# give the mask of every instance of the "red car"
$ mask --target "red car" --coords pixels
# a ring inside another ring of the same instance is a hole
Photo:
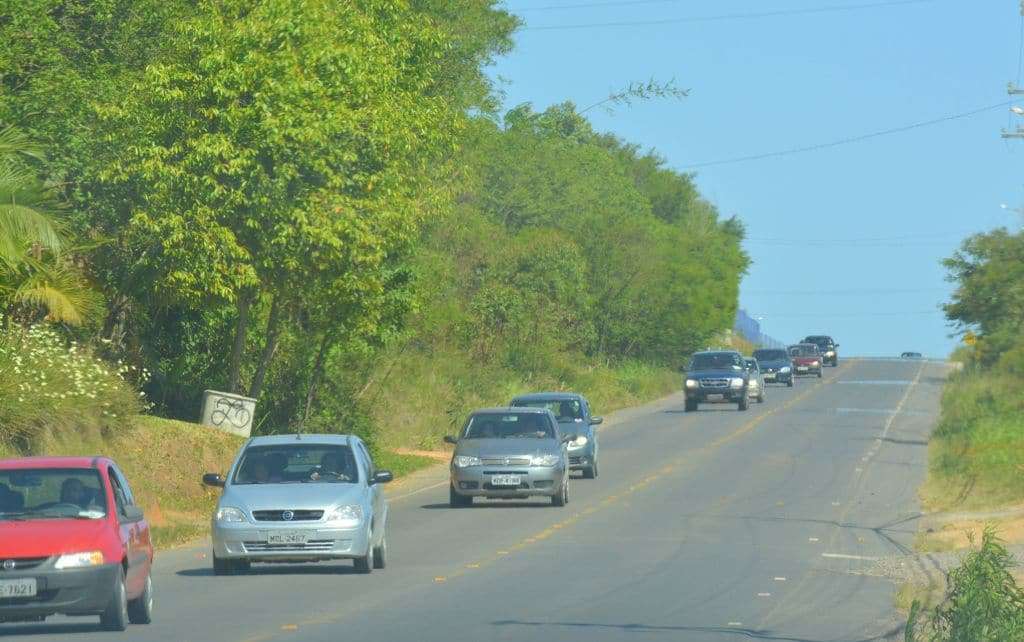
[[[789,346],[788,351],[792,360],[794,369],[794,374],[798,376],[816,375],[820,379],[822,376],[822,372],[823,358],[817,345],[812,343],[801,343]]]
[[[107,630],[125,630],[128,622],[146,624],[151,621],[153,602],[151,570],[154,553],[148,525],[122,473],[110,459],[99,457],[33,457],[0,460],[0,622],[41,621],[51,615],[99,615],[101,625]]]

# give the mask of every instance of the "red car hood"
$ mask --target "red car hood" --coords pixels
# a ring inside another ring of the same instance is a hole
[[[12,557],[41,557],[73,552],[104,549],[111,534],[110,525],[106,519],[48,519],[24,521],[0,521],[0,560]]]
[[[807,366],[812,365],[815,361],[819,361],[821,357],[793,357],[792,360],[797,365],[803,365]]]

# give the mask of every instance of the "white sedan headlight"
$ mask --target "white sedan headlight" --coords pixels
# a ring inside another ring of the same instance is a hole
[[[244,513],[240,509],[233,507],[222,507],[217,510],[215,518],[217,522],[245,522],[246,520]]]
[[[482,465],[482,463],[478,456],[463,456],[461,455],[454,458],[454,464],[456,468],[465,468]]]
[[[730,386],[733,388],[741,388],[743,385],[743,379],[741,378],[732,378],[730,381]]]
[[[354,528],[360,525],[363,518],[363,511],[361,505],[343,505],[329,511],[326,516],[326,521],[334,523],[345,528]]]
[[[588,442],[587,437],[580,435],[575,440],[568,443],[568,450],[576,450],[584,447]]]
[[[89,552],[70,553],[61,555],[55,563],[55,568],[59,570],[77,568],[81,568],[101,565],[105,562],[101,551],[87,551]]]
[[[689,389],[694,389],[698,387],[699,385],[698,381],[693,379],[687,379],[686,382],[686,387]]]
[[[830,357],[834,356],[835,352],[833,351],[827,351],[825,354],[825,356]]]
[[[531,463],[533,466],[552,467],[559,463],[561,458],[558,455],[550,454],[540,455],[532,457]]]

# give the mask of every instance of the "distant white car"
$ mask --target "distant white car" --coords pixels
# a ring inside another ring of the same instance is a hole
[[[756,359],[748,357],[745,357],[746,368],[749,373],[748,394],[751,399],[755,399],[759,403],[763,403],[765,399],[765,395],[766,387],[763,375]]]

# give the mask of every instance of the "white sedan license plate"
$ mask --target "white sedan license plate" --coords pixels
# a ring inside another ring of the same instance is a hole
[[[268,544],[305,544],[308,536],[307,533],[299,531],[285,531],[287,532],[274,533],[268,534]]]
[[[25,579],[9,580],[0,580],[0,598],[19,598],[36,596],[37,592],[36,578],[26,578]]]
[[[706,400],[709,401],[720,401],[724,398],[724,394],[709,394],[707,395],[706,396]]]
[[[518,475],[495,475],[491,477],[491,484],[494,486],[505,486],[516,487],[521,484],[521,477]]]
[[[805,366],[798,366],[797,369],[799,371],[807,371],[809,367]]]

